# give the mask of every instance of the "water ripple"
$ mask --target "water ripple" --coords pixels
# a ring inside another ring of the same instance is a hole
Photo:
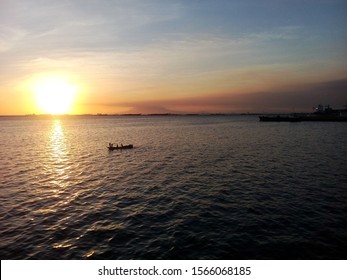
[[[347,169],[345,164],[347,128],[342,124],[273,124],[259,123],[252,117],[211,116],[161,117],[73,117],[57,120],[36,118],[23,120],[14,118],[0,120],[2,126],[0,158],[0,184],[1,188],[0,203],[0,252],[2,259],[346,259],[347,224],[345,219],[347,192]],[[136,144],[133,150],[108,152],[105,146],[109,141]]]

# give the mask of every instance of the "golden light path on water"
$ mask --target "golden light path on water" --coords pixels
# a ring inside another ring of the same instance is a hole
[[[67,213],[73,213],[72,209],[77,210],[78,207],[75,201],[79,196],[84,194],[85,190],[76,187],[76,177],[79,172],[79,163],[74,161],[70,151],[69,140],[64,127],[64,122],[59,119],[55,119],[52,123],[49,137],[50,165],[49,167],[52,178],[51,184],[53,193],[57,200],[57,203],[50,209],[54,212],[61,212],[62,218],[59,224],[64,228],[67,229],[71,220],[77,217],[74,215],[70,215]],[[59,250],[62,249],[72,247],[75,242],[83,236],[83,234],[71,239],[64,239],[53,244],[52,247]],[[84,254],[84,257],[90,257],[96,252],[92,249]],[[52,231],[57,231],[57,225],[53,225],[48,229]]]
[[[70,164],[66,164],[69,159],[68,157],[66,141],[64,131],[60,120],[57,119],[53,121],[50,136],[50,160],[52,164],[51,168],[53,173],[55,174],[54,179],[55,177],[54,183],[58,188],[62,188],[66,185],[65,181],[69,180],[69,176],[68,172],[70,168]]]
[[[69,213],[63,209],[65,209],[73,202],[78,195],[78,192],[71,192],[71,185],[73,174],[72,175],[73,169],[72,162],[70,158],[68,145],[62,121],[58,119],[53,119],[49,135],[49,142],[47,146],[49,156],[47,170],[50,174],[51,180],[48,185],[51,189],[52,195],[55,199],[56,203],[52,205],[48,205],[48,213],[53,213],[62,212]],[[56,249],[71,247],[72,243],[70,239],[53,243],[52,247]],[[70,219],[70,215],[65,215],[60,222],[61,227],[64,223],[64,219],[66,222]],[[50,231],[55,231],[57,226],[53,225],[47,229]]]

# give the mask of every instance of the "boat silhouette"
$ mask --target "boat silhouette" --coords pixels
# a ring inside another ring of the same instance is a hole
[[[134,148],[133,147],[133,144],[123,145],[118,146],[118,145],[115,146],[111,143],[108,144],[110,145],[106,147],[110,150],[109,151],[117,150],[130,149]]]

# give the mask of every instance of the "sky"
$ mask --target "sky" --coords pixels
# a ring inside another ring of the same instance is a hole
[[[347,101],[347,0],[341,0],[166,0],[59,0],[0,0],[0,115],[35,114],[43,113],[35,94],[35,86],[49,79],[59,79],[76,88],[73,105],[68,112],[74,114],[123,113],[218,113],[310,111],[312,107],[320,103],[329,104],[334,107],[343,107]]]

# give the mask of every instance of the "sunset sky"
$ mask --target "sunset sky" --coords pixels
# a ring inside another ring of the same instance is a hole
[[[0,115],[48,113],[48,107],[61,102],[51,97],[44,102],[42,95],[52,96],[51,90],[62,96],[72,94],[74,103],[64,113],[78,114],[93,113],[137,113],[240,112],[307,111],[319,103],[329,104],[335,107],[343,107],[347,101],[347,0],[217,0],[213,1],[197,0],[112,0],[59,0],[0,0]]]

